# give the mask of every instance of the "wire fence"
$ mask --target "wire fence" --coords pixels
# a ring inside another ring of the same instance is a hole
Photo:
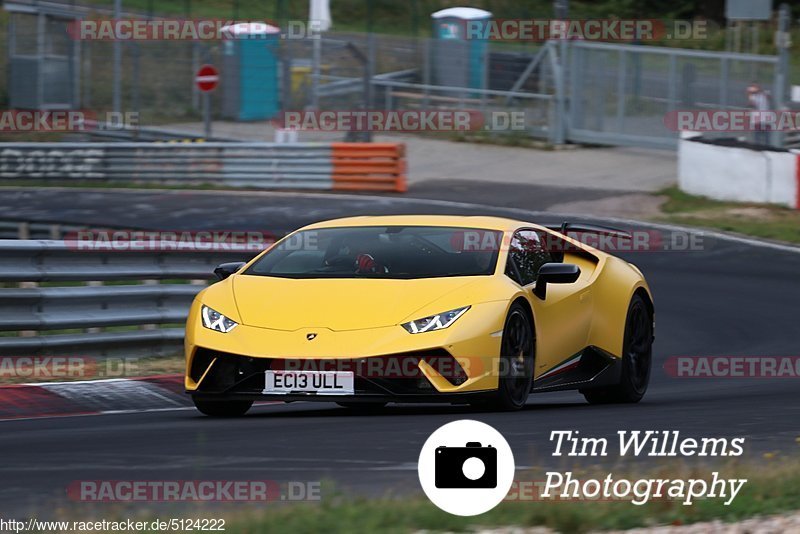
[[[308,110],[477,110],[485,114],[511,110],[524,112],[525,131],[510,130],[490,135],[518,134],[562,144],[565,140],[591,143],[675,147],[678,133],[664,128],[664,114],[681,109],[747,109],[746,87],[754,81],[772,90],[776,110],[786,104],[787,66],[777,57],[647,46],[585,42],[511,43],[490,41],[477,51],[472,42],[350,31],[327,32],[323,38],[280,38],[269,52],[247,55],[228,41],[123,41],[119,80],[121,110],[135,113],[141,127],[200,121],[202,117],[202,97],[193,80],[200,65],[212,64],[220,67],[222,83],[211,99],[212,119],[250,120],[242,108],[254,99],[271,102],[272,119],[281,111]],[[5,61],[0,77],[13,70],[15,76],[0,80],[0,91],[11,91],[25,99],[38,92],[43,99],[62,106],[85,109],[101,115],[115,109],[114,41],[93,40],[77,42],[67,35],[67,19],[48,18],[44,34],[35,14],[4,13],[10,24],[0,26],[1,61]],[[288,17],[300,16],[288,5],[274,9]],[[24,107],[10,99],[10,107]],[[26,76],[26,72],[38,72],[40,76]]]
[[[750,110],[747,89],[754,82],[776,93],[777,58],[773,56],[759,56],[650,47],[635,47],[594,43],[577,43],[572,46],[570,101],[570,137],[576,141],[610,144],[644,144],[656,147],[675,147],[678,132],[666,128],[665,119],[670,112],[692,110]],[[719,132],[716,136],[731,136],[729,132]]]

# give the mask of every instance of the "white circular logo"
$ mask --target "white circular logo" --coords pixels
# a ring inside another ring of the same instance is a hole
[[[423,446],[418,460],[418,472],[421,485],[428,498],[439,508],[451,514],[462,516],[474,516],[487,512],[496,506],[506,497],[513,483],[515,472],[515,465],[512,451],[504,437],[490,425],[475,420],[460,420],[443,425],[430,435]]]

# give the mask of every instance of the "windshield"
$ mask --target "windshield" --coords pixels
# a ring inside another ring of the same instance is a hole
[[[494,273],[502,236],[500,231],[465,228],[409,226],[351,227],[309,230],[296,233],[282,241],[253,264],[244,274],[292,278],[375,278],[398,279],[490,275]]]

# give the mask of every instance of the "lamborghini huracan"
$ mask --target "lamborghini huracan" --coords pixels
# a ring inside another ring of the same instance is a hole
[[[460,216],[384,216],[349,218],[313,224],[288,235],[247,263],[222,264],[214,271],[220,280],[199,293],[191,306],[185,333],[185,387],[200,412],[213,416],[241,416],[257,401],[328,401],[355,410],[378,410],[388,403],[437,402],[473,405],[476,409],[519,410],[532,392],[577,390],[591,403],[634,403],[643,398],[649,383],[654,332],[654,309],[651,291],[638,267],[573,238],[576,232],[625,234],[609,228],[572,224],[550,227],[501,218]]]

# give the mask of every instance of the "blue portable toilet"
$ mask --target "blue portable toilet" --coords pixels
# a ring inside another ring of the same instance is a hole
[[[434,39],[433,48],[433,63],[436,83],[440,85],[486,89],[488,44],[487,39],[475,37],[482,36],[486,24],[491,20],[492,14],[485,10],[468,7],[454,7],[441,10],[432,14]]]
[[[256,120],[267,120],[276,117],[280,111],[279,70],[279,51],[280,29],[265,23],[252,22],[230,25],[223,28],[223,76],[222,80],[223,96],[223,114],[226,118],[245,121]]]

